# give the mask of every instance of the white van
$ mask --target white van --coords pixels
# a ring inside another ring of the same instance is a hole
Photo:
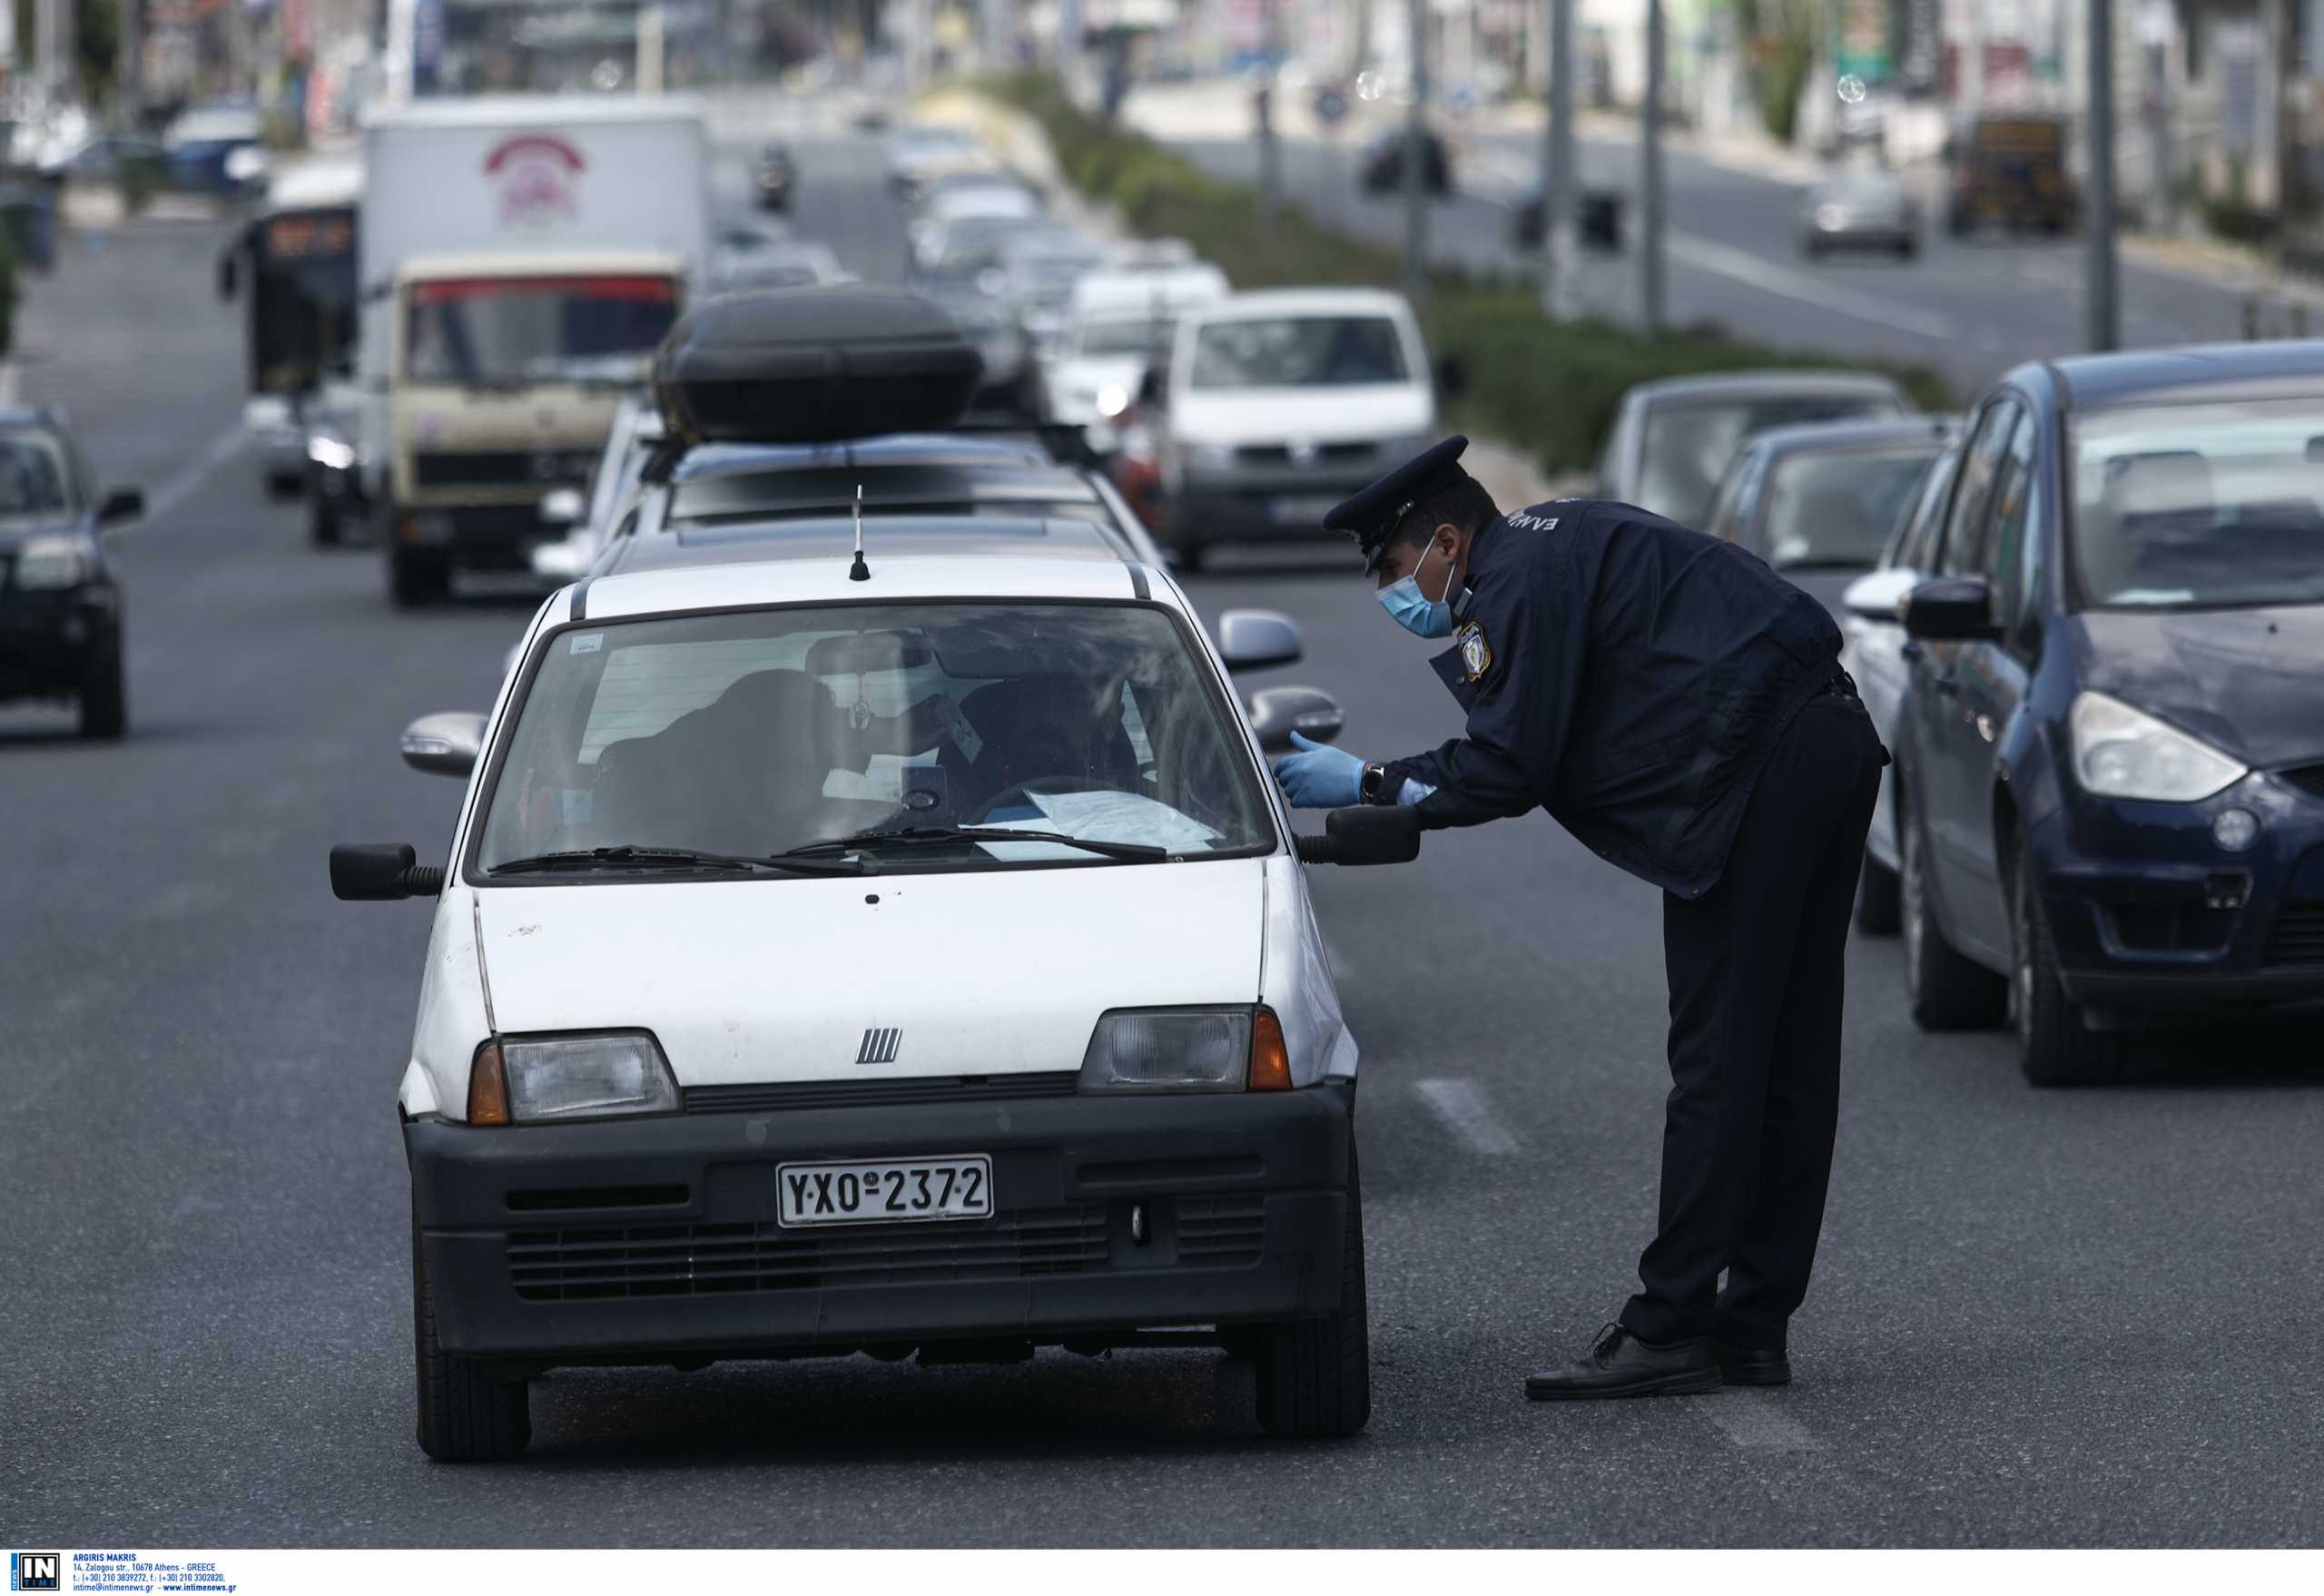
[[[1044,419],[1052,422],[1085,426],[1111,421],[1128,409],[1148,365],[1166,350],[1178,318],[1189,310],[1223,300],[1231,291],[1226,274],[1214,265],[1196,263],[1159,270],[1099,271],[1084,275],[1075,285],[1065,326],[1043,378]]]

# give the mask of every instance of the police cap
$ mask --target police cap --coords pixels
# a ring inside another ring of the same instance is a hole
[[[1354,538],[1364,557],[1366,573],[1372,572],[1406,516],[1414,508],[1468,475],[1457,463],[1469,443],[1465,437],[1454,434],[1396,467],[1332,509],[1323,522],[1324,528],[1346,532]]]

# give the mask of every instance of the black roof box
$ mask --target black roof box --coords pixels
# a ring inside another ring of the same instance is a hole
[[[960,422],[982,377],[982,360],[941,307],[914,293],[859,286],[749,291],[706,300],[687,312],[667,336],[656,356],[654,373],[657,401],[672,434],[688,442],[816,443],[902,431],[946,429]]]

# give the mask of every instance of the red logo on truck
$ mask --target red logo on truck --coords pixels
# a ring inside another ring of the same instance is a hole
[[[576,181],[586,168],[586,159],[572,143],[551,133],[525,133],[509,137],[492,150],[484,162],[486,176],[497,186],[502,223],[520,227],[540,227],[576,221],[580,209]]]

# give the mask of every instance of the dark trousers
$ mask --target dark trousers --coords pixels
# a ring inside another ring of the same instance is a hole
[[[1659,1345],[1712,1335],[1739,1347],[1783,1349],[1789,1318],[1805,1296],[1823,1216],[1837,1123],[1846,941],[1884,754],[1864,710],[1849,696],[1812,699],[1786,731],[1749,799],[1719,882],[1696,901],[1664,894],[1666,962],[1671,1017],[1668,1053],[1674,1083],[1668,1100],[1658,1235],[1640,1260],[1640,1291],[1626,1304],[1621,1323],[1640,1340]]]

